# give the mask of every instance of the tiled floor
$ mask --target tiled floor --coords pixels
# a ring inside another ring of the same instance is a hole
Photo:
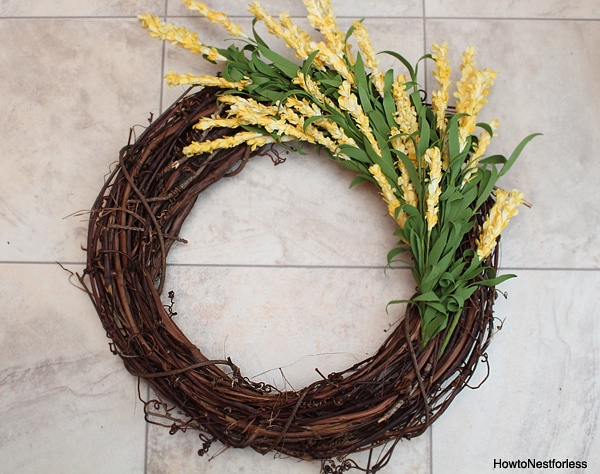
[[[218,29],[186,13],[178,0],[40,0],[33,2],[2,0],[0,10],[0,286],[0,473],[317,473],[319,465],[230,450],[211,460],[196,457],[197,438],[191,433],[169,436],[165,430],[145,425],[136,382],[109,351],[108,341],[89,301],[56,262],[76,272],[83,268],[87,209],[91,205],[132,124],[145,124],[150,111],[157,113],[182,91],[163,88],[162,76],[168,67],[191,72],[215,72],[182,52],[149,38],[134,16],[149,11],[197,28],[209,43],[225,38]],[[523,190],[534,207],[522,211],[505,233],[502,267],[520,276],[502,286],[509,299],[499,298],[495,313],[506,322],[490,348],[490,377],[481,389],[462,393],[442,418],[423,437],[400,444],[384,473],[491,473],[494,460],[586,460],[589,472],[600,472],[600,328],[597,295],[600,288],[600,114],[598,88],[600,73],[600,4],[595,0],[543,0],[482,2],[474,0],[332,0],[342,26],[363,16],[378,50],[394,49],[415,61],[434,42],[450,41],[455,61],[465,46],[476,45],[480,64],[501,71],[485,114],[503,122],[494,150],[509,153],[522,137],[537,130],[545,134],[534,141],[502,183]],[[268,158],[258,159],[232,183],[211,189],[204,194],[182,233],[191,242],[172,251],[168,285],[176,290],[180,326],[214,357],[232,356],[246,373],[274,380],[282,366],[290,383],[302,386],[312,380],[313,367],[343,368],[377,349],[388,325],[401,315],[400,307],[385,315],[385,302],[411,295],[412,285],[408,271],[382,273],[386,254],[393,243],[393,226],[377,193],[365,187],[347,191],[350,175],[322,157],[290,156],[285,164],[273,169]],[[299,17],[304,13],[298,0],[263,2],[273,13],[284,9]],[[247,16],[237,0],[213,1],[212,6],[237,16]],[[248,28],[250,19],[236,19]]]

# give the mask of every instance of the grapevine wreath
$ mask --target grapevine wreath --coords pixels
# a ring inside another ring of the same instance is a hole
[[[454,106],[449,105],[451,83],[447,44],[433,46],[432,52],[419,60],[433,60],[436,85],[429,102],[417,83],[417,69],[397,53],[385,51],[403,64],[408,75],[379,70],[379,61],[363,23],[356,20],[346,34],[338,28],[329,0],[304,0],[310,24],[321,36],[320,42],[298,27],[286,13],[273,19],[257,1],[248,8],[255,17],[250,37],[227,17],[197,1],[183,0],[188,8],[223,26],[237,40],[225,49],[204,45],[195,33],[149,14],[138,17],[153,37],[167,40],[224,67],[218,77],[167,73],[168,85],[190,85],[189,90],[120,152],[118,165],[108,177],[92,209],[87,245],[86,287],[111,341],[111,351],[121,356],[129,373],[146,381],[163,402],[146,401],[146,420],[178,430],[199,429],[203,455],[215,440],[229,447],[249,447],[264,454],[274,451],[305,460],[320,459],[323,472],[342,472],[356,467],[372,473],[385,466],[399,440],[421,435],[444,411],[469,380],[480,360],[488,360],[485,352],[495,328],[493,314],[495,286],[513,275],[497,276],[499,235],[524,201],[522,192],[496,188],[496,181],[509,170],[533,134],[522,141],[509,158],[499,155],[484,157],[498,124],[476,122],[497,73],[477,68],[471,46],[462,55]],[[303,143],[320,148],[339,164],[357,173],[352,185],[368,180],[377,187],[397,225],[398,245],[387,254],[388,265],[401,262],[411,267],[418,292],[408,302],[405,316],[374,355],[341,372],[329,374],[300,390],[286,390],[245,377],[231,359],[211,360],[186,338],[173,319],[172,305],[162,299],[170,247],[185,240],[178,235],[199,194],[221,178],[237,175],[250,158],[273,146],[296,147]],[[258,22],[295,52],[299,61],[292,61],[273,51],[254,29]],[[383,446],[380,456],[362,469],[348,455]]]

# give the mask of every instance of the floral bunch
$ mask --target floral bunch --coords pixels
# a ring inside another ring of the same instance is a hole
[[[318,41],[297,25],[284,12],[274,19],[257,1],[248,6],[256,21],[262,21],[269,32],[294,51],[301,64],[296,64],[273,51],[254,29],[251,38],[225,15],[195,0],[183,0],[188,8],[221,25],[240,42],[225,49],[204,45],[196,33],[175,25],[163,23],[158,17],[148,14],[139,17],[152,36],[169,41],[211,61],[224,63],[219,77],[168,73],[166,79],[169,85],[198,85],[224,88],[218,101],[228,105],[224,114],[201,119],[195,126],[199,131],[220,127],[231,129],[231,134],[214,140],[190,143],[182,152],[191,156],[246,144],[254,149],[270,143],[305,142],[320,147],[342,165],[358,173],[351,186],[369,180],[378,187],[391,215],[398,224],[398,246],[388,253],[388,263],[392,264],[401,253],[408,251],[419,294],[409,301],[418,306],[422,322],[421,333],[423,345],[449,326],[446,343],[459,320],[464,305],[479,285],[496,285],[513,275],[496,276],[487,262],[500,234],[523,201],[523,194],[516,190],[510,192],[496,188],[496,182],[513,164],[533,135],[524,138],[509,158],[499,155],[485,157],[486,150],[498,126],[498,122],[480,123],[476,120],[497,75],[493,70],[476,68],[474,48],[469,47],[461,57],[461,77],[456,84],[455,105],[450,105],[451,74],[447,44],[437,45],[414,66],[396,52],[386,51],[406,67],[409,76],[382,70],[365,26],[356,20],[346,34],[340,31],[328,0],[304,0],[310,23],[323,39]],[[417,68],[423,59],[433,60],[438,89],[433,91],[430,105],[423,100],[417,81]],[[491,195],[495,195],[495,202],[479,231],[476,250],[458,250],[465,237],[477,224],[476,217],[480,207]],[[356,54],[352,50],[352,38],[358,47]]]

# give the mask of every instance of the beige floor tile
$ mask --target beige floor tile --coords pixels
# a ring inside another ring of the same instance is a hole
[[[109,1],[97,0],[84,1],[74,0],[37,0],[33,2],[24,2],[17,0],[4,0],[0,6],[0,17],[48,17],[81,16],[133,16],[151,10],[162,14],[165,10],[165,0],[113,0]]]
[[[0,434],[0,471],[9,473],[72,472],[106,473],[111,472],[143,472],[145,441],[145,426],[142,407],[137,400],[136,381],[125,372],[119,359],[111,354],[105,333],[87,296],[70,284],[68,274],[57,265],[6,265],[0,265],[0,304],[3,309],[0,320],[0,423],[3,428]]]
[[[600,6],[596,0],[579,0],[566,2],[562,0],[531,0],[527,1],[511,0],[505,0],[483,3],[478,0],[425,0],[425,15],[430,18],[440,17],[457,18],[546,18],[569,19],[600,19]]]
[[[80,248],[86,241],[87,216],[65,218],[92,206],[110,166],[118,160],[118,151],[127,143],[130,127],[135,124],[146,124],[150,111],[157,109],[160,88],[161,46],[148,40],[137,20],[83,19],[34,19],[30,20],[0,20],[0,35],[2,39],[0,81],[0,106],[6,117],[0,124],[0,133],[3,137],[3,153],[0,165],[0,217],[4,223],[0,228],[0,261],[84,261],[84,256]]]
[[[493,473],[494,458],[509,461],[535,459],[539,461],[557,460],[586,461],[591,472],[600,462],[600,437],[597,429],[600,412],[597,396],[597,387],[600,375],[596,358],[600,345],[600,336],[596,315],[596,295],[600,282],[600,272],[521,271],[518,278],[505,284],[509,299],[499,299],[496,306],[496,315],[504,320],[504,327],[497,335],[489,348],[490,376],[480,389],[462,394],[433,428],[433,473]],[[548,472],[552,469],[529,470],[525,472]],[[579,472],[571,467],[563,472]],[[479,370],[479,378],[486,372]]]
[[[264,377],[264,382],[282,384],[279,369],[283,368],[287,381],[294,387],[307,385],[318,377],[313,368],[318,366],[324,374],[344,369],[371,355],[387,337],[385,331],[403,315],[404,306],[392,305],[386,315],[386,306],[389,301],[410,298],[412,290],[410,270],[393,270],[386,273],[382,269],[247,267],[218,267],[170,266],[164,288],[175,292],[176,322],[192,341],[204,350],[209,358],[231,357],[248,377]]]
[[[87,224],[85,214],[64,218],[90,207],[133,124],[146,125],[149,114],[169,105],[183,89],[167,89],[161,76],[171,67],[179,72],[216,73],[219,68],[149,37],[133,16],[145,12],[176,17],[173,21],[198,29],[206,42],[223,46],[228,36],[217,26],[187,15],[179,0],[53,1],[24,2],[5,0],[0,4],[0,95],[2,150],[0,161],[0,337],[0,472],[164,473],[317,473],[319,465],[230,450],[210,460],[198,457],[197,433],[169,435],[167,429],[145,425],[136,381],[110,353],[105,333],[87,296],[69,284],[68,274],[56,265],[30,262],[83,262]],[[595,101],[600,65],[595,55],[600,39],[597,21],[600,11],[596,1],[563,2],[551,0],[489,2],[483,7],[473,0],[332,1],[343,30],[356,18],[364,18],[377,50],[397,50],[414,62],[432,41],[451,41],[453,65],[466,45],[477,46],[479,65],[501,71],[482,119],[501,118],[502,126],[490,152],[510,153],[521,137],[539,131],[545,134],[533,141],[501,185],[522,189],[534,207],[521,210],[504,234],[502,263],[520,276],[499,288],[510,295],[497,301],[496,316],[507,321],[489,349],[491,374],[480,390],[462,392],[429,433],[400,445],[383,473],[492,473],[494,459],[587,460],[589,470],[600,463],[598,372],[599,333],[594,318],[600,256],[600,207],[594,193],[600,173],[598,160],[600,117]],[[305,156],[288,155],[286,163],[274,168],[267,157],[258,157],[233,181],[220,183],[204,193],[181,232],[191,243],[173,247],[165,291],[175,290],[176,323],[211,357],[231,356],[249,376],[297,389],[315,380],[315,366],[325,373],[344,368],[375,351],[403,309],[392,305],[388,316],[384,306],[390,299],[410,297],[414,286],[407,269],[383,274],[386,253],[395,243],[393,224],[378,193],[364,185],[348,191],[352,175],[325,158],[311,153]],[[286,9],[299,18],[306,16],[301,2],[264,2],[274,15]],[[211,5],[235,15],[248,32],[251,20],[233,1]],[[383,67],[398,67],[391,58],[382,58]]]
[[[522,189],[533,208],[523,208],[505,232],[503,264],[507,266],[555,268],[598,268],[600,261],[600,204],[591,191],[596,188],[600,172],[600,162],[594,158],[593,150],[600,148],[600,138],[596,132],[600,124],[600,113],[595,103],[596,77],[600,72],[600,63],[594,59],[591,52],[600,41],[600,31],[594,22],[562,21],[429,20],[427,25],[428,43],[450,40],[452,50],[452,63],[457,66],[461,50],[472,44],[479,50],[478,63],[480,67],[489,67],[500,72],[486,107],[481,114],[483,120],[500,119],[499,137],[493,142],[487,154],[500,152],[508,156],[521,139],[530,133],[539,132],[545,134],[530,143],[517,163],[501,181],[500,187]]]

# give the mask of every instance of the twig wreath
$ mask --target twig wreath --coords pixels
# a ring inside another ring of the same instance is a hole
[[[471,46],[462,54],[462,76],[456,85],[455,106],[449,106],[451,82],[446,45],[433,44],[433,52],[418,60],[432,59],[438,87],[427,104],[417,82],[417,69],[399,54],[387,51],[405,66],[409,76],[379,69],[379,61],[363,23],[356,20],[346,35],[340,31],[328,0],[305,0],[309,22],[325,39],[317,43],[285,14],[273,19],[256,1],[248,8],[255,17],[251,38],[225,16],[196,1],[184,0],[188,8],[223,26],[238,42],[224,49],[203,45],[195,33],[148,14],[139,17],[152,36],[181,46],[211,62],[224,63],[219,77],[167,73],[168,84],[194,86],[121,151],[118,165],[105,182],[91,212],[87,248],[86,286],[111,341],[112,352],[121,356],[127,371],[148,383],[154,391],[178,409],[154,400],[146,402],[146,420],[169,427],[172,431],[199,429],[203,455],[216,440],[228,447],[249,447],[263,454],[275,451],[305,460],[320,459],[323,473],[343,472],[355,468],[374,474],[387,464],[398,441],[421,435],[443,412],[468,383],[479,361],[487,362],[486,348],[494,331],[493,305],[496,295],[495,286],[513,275],[497,276],[499,236],[523,200],[522,192],[497,189],[496,181],[509,170],[533,134],[522,141],[509,158],[499,155],[484,157],[498,124],[476,122],[497,73],[476,67]],[[358,173],[352,185],[368,180],[377,186],[397,227],[398,245],[388,253],[388,265],[399,261],[411,267],[418,291],[408,304],[405,316],[374,355],[341,372],[330,374],[302,389],[288,391],[246,378],[231,359],[210,360],[184,335],[173,320],[172,306],[161,300],[171,245],[185,241],[178,235],[199,194],[221,178],[238,174],[250,158],[269,146],[305,142],[325,150],[334,161]],[[274,52],[253,28],[258,20],[297,54],[299,65]],[[348,455],[383,446],[381,455],[361,468]],[[353,53],[351,39],[359,48]]]

